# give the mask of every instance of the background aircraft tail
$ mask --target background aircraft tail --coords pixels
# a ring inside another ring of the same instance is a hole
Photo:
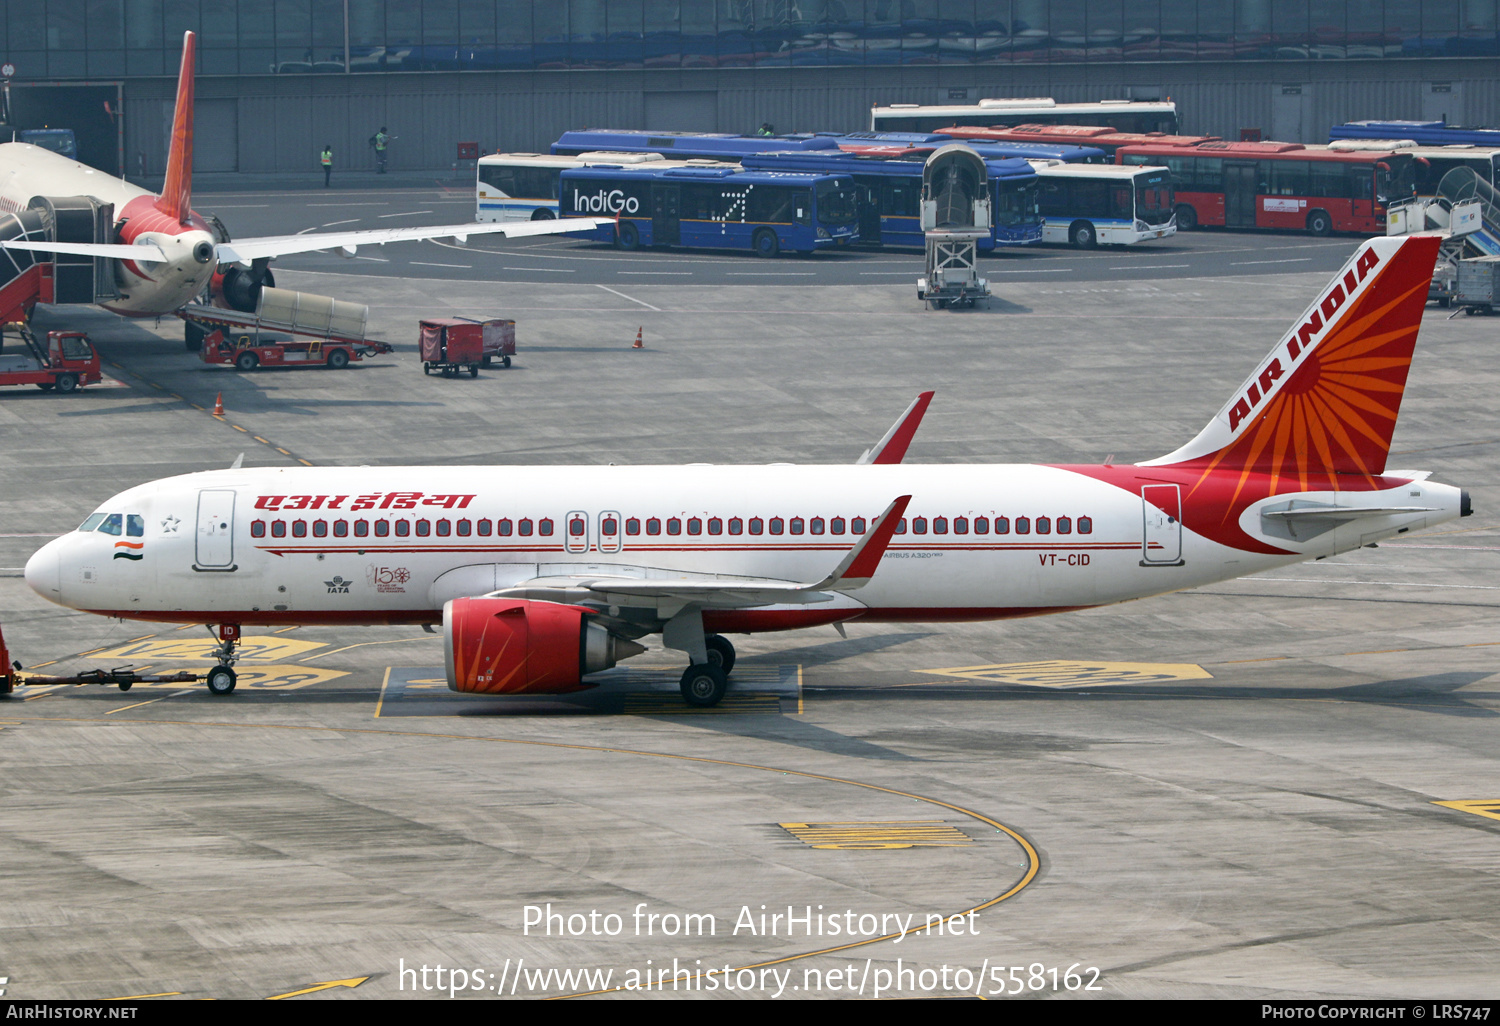
[[[165,182],[162,192],[154,205],[161,211],[181,223],[186,223],[190,217],[193,139],[195,48],[196,38],[194,32],[186,31],[184,35],[182,56]]]
[[[1362,245],[1213,419],[1191,442],[1170,454],[1142,465],[1263,473],[1299,479],[1304,490],[1311,476],[1338,484],[1336,475],[1379,476],[1384,470],[1440,241],[1436,236],[1415,236],[1373,238]]]

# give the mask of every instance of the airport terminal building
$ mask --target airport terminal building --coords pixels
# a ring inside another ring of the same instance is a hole
[[[221,172],[311,172],[324,145],[332,143],[337,170],[373,169],[370,135],[388,126],[392,171],[452,167],[462,141],[487,150],[542,150],[564,130],[589,127],[748,132],[769,121],[777,131],[867,130],[872,105],[970,103],[989,97],[1050,96],[1062,101],[1171,98],[1178,103],[1183,132],[1237,137],[1247,127],[1279,140],[1326,141],[1328,126],[1353,119],[1442,119],[1461,124],[1500,124],[1496,0],[776,0],[158,0],[7,0],[0,35],[18,127],[73,127],[85,162],[136,177],[163,172],[182,32],[199,32],[196,168]]]

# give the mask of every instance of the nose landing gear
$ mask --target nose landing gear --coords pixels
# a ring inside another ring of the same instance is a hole
[[[235,624],[220,624],[218,628],[218,637],[221,642],[214,654],[219,664],[206,674],[205,680],[210,693],[216,695],[228,695],[235,689],[237,678],[233,665],[238,659],[237,647],[241,637],[240,625]]]

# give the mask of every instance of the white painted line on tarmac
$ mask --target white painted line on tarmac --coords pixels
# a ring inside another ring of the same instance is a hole
[[[326,207],[375,206],[385,206],[391,204],[388,202],[348,202],[322,203],[306,204],[311,208]]]
[[[511,271],[532,272],[543,273],[577,273],[576,269],[543,268],[529,267],[511,267],[505,266],[500,269]]]
[[[598,287],[617,296],[638,304],[656,312],[662,312],[661,309],[643,301],[629,296],[622,292],[604,285],[595,283],[597,288]]]
[[[373,262],[378,262],[389,263],[390,261],[385,258],[381,258],[366,256],[357,256],[355,259]]]
[[[430,214],[435,213],[430,210],[420,210],[416,211],[397,213],[393,213],[382,215],[377,215],[378,218],[392,218],[397,217]]]
[[[621,275],[645,275],[668,276],[692,276],[693,272],[648,271],[618,271],[617,273]]]
[[[325,223],[319,227],[326,228],[345,224],[356,223],[361,219],[355,218],[357,219],[349,219]]]
[[[994,273],[1010,274],[1023,273],[1072,273],[1074,269],[1068,268],[1050,268],[1046,269],[1007,269],[1001,270],[997,269]]]
[[[905,276],[909,276],[914,273],[917,269],[911,269],[913,270],[898,271],[858,272],[862,276],[898,275]]]
[[[233,204],[231,205],[221,205],[205,206],[205,208],[214,211],[224,209],[257,209],[268,208],[271,204]]]
[[[785,272],[770,271],[766,272],[726,272],[726,276],[814,276],[816,272]]]
[[[1283,258],[1285,259],[1265,260],[1238,262],[1231,262],[1229,266],[1244,266],[1268,264],[1275,264],[1295,262],[1310,262],[1315,258]]]
[[[1253,576],[1239,579],[1246,581],[1267,581],[1301,583],[1380,586],[1413,587],[1441,589],[1474,590],[1500,590],[1500,586],[1489,586],[1434,584],[1416,582],[1354,581],[1330,579],[1309,579],[1265,577]]]
[[[472,269],[472,265],[459,265],[455,264],[415,261],[409,261],[410,264],[418,266],[428,266],[457,269]]]
[[[1108,267],[1107,270],[1153,270],[1166,269],[1185,268],[1191,266],[1190,264],[1172,264],[1170,265],[1125,265]]]

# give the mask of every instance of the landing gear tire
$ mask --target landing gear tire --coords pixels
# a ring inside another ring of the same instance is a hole
[[[736,660],[736,652],[731,642],[722,636],[714,634],[705,636],[705,642],[709,664],[718,666],[726,676],[731,672]]]
[[[206,674],[206,684],[210,693],[216,695],[227,695],[234,691],[238,677],[232,667],[224,666],[216,666]]]
[[[350,362],[348,352],[342,349],[335,349],[328,354],[327,361],[327,365],[330,369],[339,370],[346,368]]]
[[[255,353],[246,351],[239,354],[235,361],[236,368],[240,371],[245,372],[255,371],[259,364],[259,358]]]
[[[717,666],[710,663],[692,665],[684,673],[681,679],[680,688],[684,699],[688,705],[703,708],[715,707],[723,698],[728,686],[727,674]]]

